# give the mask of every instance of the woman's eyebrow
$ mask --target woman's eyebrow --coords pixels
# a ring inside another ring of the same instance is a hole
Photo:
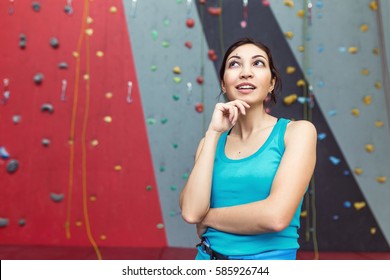
[[[251,58],[254,59],[260,57],[266,59],[264,60],[268,60],[265,56],[261,55],[255,55]],[[237,55],[234,55],[230,57],[229,56],[228,60],[233,59],[231,58],[241,59],[241,57]]]

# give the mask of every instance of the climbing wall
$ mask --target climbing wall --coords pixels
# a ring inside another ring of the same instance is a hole
[[[125,246],[158,247],[166,246],[166,237],[150,152],[130,40],[127,30],[122,2],[117,0],[103,1],[42,1],[31,2],[3,1],[0,5],[0,23],[1,27],[0,72],[3,88],[0,110],[0,142],[1,150],[0,173],[1,180],[0,197],[0,244],[31,244],[92,246],[100,257],[99,246]]]

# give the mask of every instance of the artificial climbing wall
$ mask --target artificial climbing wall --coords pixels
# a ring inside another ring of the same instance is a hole
[[[101,246],[174,247],[192,247],[198,242],[194,226],[185,224],[180,217],[179,194],[192,167],[196,148],[206,129],[220,90],[217,72],[225,49],[238,38],[247,36],[254,37],[270,46],[277,64],[282,73],[284,85],[278,104],[270,109],[275,116],[311,120],[318,129],[318,161],[314,178],[307,192],[301,217],[300,244],[304,250],[388,251],[390,237],[389,208],[386,202],[390,199],[389,174],[389,128],[383,67],[385,49],[380,46],[377,18],[378,6],[367,0],[353,1],[245,1],[227,0],[187,1],[183,0],[91,1],[43,1],[3,1],[0,5],[0,25],[8,27],[0,29],[0,77],[3,83],[0,110],[1,181],[0,196],[0,244],[92,245],[98,254]],[[388,13],[383,13],[383,18],[388,20]]]

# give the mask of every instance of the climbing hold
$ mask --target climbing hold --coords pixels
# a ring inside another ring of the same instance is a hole
[[[58,64],[58,68],[61,69],[68,69],[68,64],[66,62],[62,62]]]
[[[27,39],[25,34],[21,33],[19,36],[19,46],[22,50],[23,49],[25,48],[27,43]]]
[[[153,72],[157,70],[157,66],[155,65],[151,65],[150,70],[153,71]]]
[[[375,88],[380,89],[382,88],[382,86],[381,82],[376,82],[375,84]]]
[[[302,210],[304,211],[301,211],[300,216],[302,218],[306,218],[308,214],[306,210]]]
[[[296,70],[296,68],[292,66],[288,66],[286,69],[286,73],[289,74],[293,74]]]
[[[5,218],[0,218],[0,227],[4,227],[8,226],[9,222],[9,219]]]
[[[210,49],[208,52],[208,56],[210,60],[215,61],[219,58],[217,56],[214,49]]]
[[[350,208],[352,205],[350,201],[345,201],[343,204],[344,207],[346,208]]]
[[[164,227],[165,226],[161,223],[160,223],[156,225],[157,229],[163,229]]]
[[[204,80],[202,76],[198,76],[196,80],[198,84],[201,84],[199,85],[203,84]]]
[[[330,156],[329,159],[332,163],[334,165],[338,165],[339,164],[341,160],[338,158],[334,156]]]
[[[41,4],[38,2],[33,2],[32,4],[32,8],[35,12],[39,12],[41,8]]]
[[[186,46],[184,47],[188,47],[186,48],[190,49],[192,48],[192,42],[188,41],[186,41],[184,45]]]
[[[53,201],[57,203],[61,202],[64,198],[64,194],[60,193],[61,194],[53,193],[54,192],[50,193],[50,197]]]
[[[265,7],[269,7],[270,6],[270,2],[267,0],[262,0],[262,5]]]
[[[8,173],[12,174],[12,173],[16,172],[19,166],[19,162],[18,161],[13,159],[9,161],[6,168]]]
[[[97,199],[95,195],[91,195],[89,199],[91,202],[95,202]]]
[[[178,188],[174,185],[171,185],[170,188],[171,191],[176,191],[177,189]]]
[[[40,85],[42,82],[44,78],[44,75],[41,73],[37,73],[34,77],[34,79],[33,79],[35,83],[35,84]]]
[[[375,124],[375,126],[379,128],[379,127],[383,127],[384,126],[384,122],[382,121],[376,121]]]
[[[207,10],[210,15],[216,16],[220,16],[222,12],[222,8],[220,7],[208,7],[208,10]]]
[[[151,34],[152,36],[152,38],[155,42],[158,38],[158,31],[156,30],[152,30]]]
[[[73,15],[73,9],[71,5],[69,4],[68,4],[64,6],[64,10],[65,14],[71,15],[72,13]]]
[[[318,140],[324,140],[326,137],[327,136],[326,133],[319,133],[318,136]]]
[[[162,45],[164,48],[168,48],[170,45],[171,44],[167,41],[164,41],[163,40]]]
[[[328,110],[328,115],[331,116],[335,116],[337,113],[338,112],[334,109],[329,111]]]
[[[360,27],[361,32],[366,32],[368,29],[368,25],[366,24],[362,24]]]
[[[189,174],[190,173],[187,172],[183,173],[182,178],[183,180],[187,180],[189,176]]]
[[[146,119],[146,121],[148,125],[154,125],[156,123],[156,119],[152,117],[150,117]]]
[[[86,20],[87,24],[92,24],[93,22],[93,20],[89,15]]]
[[[182,79],[181,77],[174,77],[173,79],[176,84],[177,84],[181,83]]]
[[[370,230],[370,234],[374,235],[375,234],[376,234],[377,229],[375,227],[371,227]]]
[[[358,48],[353,46],[348,48],[348,52],[352,54],[356,54],[358,52]]]
[[[22,218],[20,220],[19,218],[18,224],[21,228],[22,227],[26,225],[26,220]]]
[[[305,80],[301,79],[297,81],[296,85],[299,87],[304,87],[306,84]]]
[[[345,47],[339,47],[339,49],[338,49],[340,53],[346,53],[347,52],[347,48]]]
[[[0,146],[0,157],[3,159],[9,159],[10,155],[9,154],[3,146]]]
[[[99,142],[98,144],[98,140],[95,139],[91,141],[91,146],[95,147],[98,146]]]
[[[165,116],[163,119],[162,117],[160,121],[161,123],[162,124],[166,124],[168,120]]]
[[[188,28],[193,28],[195,24],[195,23],[194,19],[190,18],[189,17],[186,21],[186,24]]]
[[[111,123],[112,121],[112,117],[110,116],[106,116],[105,115],[104,120],[106,123]]]
[[[166,169],[164,165],[161,165],[159,169],[160,172],[164,172]]]
[[[288,31],[284,33],[286,38],[291,39],[294,37],[294,33],[292,31]]]
[[[42,144],[44,147],[48,147],[49,146],[51,141],[49,139],[45,138],[43,139],[42,140]]]
[[[41,106],[41,111],[43,112],[47,112],[51,114],[54,112],[54,107],[50,104],[46,103]]]
[[[195,108],[196,112],[201,113],[203,112],[204,108],[203,104],[201,103],[197,103],[195,106]]]
[[[120,165],[116,165],[114,168],[115,171],[121,171],[122,170],[122,166]]]
[[[93,34],[93,29],[91,28],[87,28],[85,31],[85,32],[88,36],[92,36]]]
[[[355,167],[354,172],[356,175],[361,175],[363,173],[363,169],[361,168],[356,168]]]
[[[96,54],[97,57],[101,57],[100,58],[104,56],[104,52],[102,51],[97,51]]]
[[[73,57],[78,58],[79,57],[79,53],[75,51],[72,52]]]
[[[357,210],[360,210],[366,206],[366,203],[363,201],[359,202],[355,202],[354,204],[354,208]]]
[[[374,151],[375,149],[374,145],[370,144],[366,144],[365,146],[365,150],[370,153]]]
[[[298,17],[303,18],[305,16],[305,12],[302,8],[301,10],[298,10],[297,15]]]
[[[284,5],[291,8],[294,7],[294,2],[291,0],[284,0]]]
[[[111,6],[109,10],[111,14],[112,12],[113,14],[117,12],[117,7],[113,6]]]
[[[300,52],[304,52],[305,49],[304,46],[300,45],[299,47],[298,45],[298,51]]]
[[[54,37],[50,39],[50,44],[52,48],[57,49],[59,46],[59,40],[56,38]]]
[[[369,105],[372,103],[372,96],[368,95],[364,96],[363,100],[364,104]]]
[[[111,99],[113,95],[111,92],[107,92],[105,95],[105,96],[107,99]]]
[[[379,55],[379,48],[374,48],[372,51],[374,55]]]
[[[370,2],[369,6],[371,10],[376,11],[378,10],[378,6],[377,1],[374,0]]]
[[[296,95],[298,94],[291,94],[289,95],[285,97],[284,96],[283,102],[284,104],[289,106],[290,105],[297,101],[298,96]]]
[[[76,227],[81,227],[83,223],[81,222],[83,221],[76,221],[75,223]]]
[[[181,74],[181,70],[179,66],[175,66],[172,71],[173,71],[173,73],[177,74]]]
[[[178,148],[178,144],[177,143],[173,143],[172,146],[175,150],[176,149]]]
[[[336,221],[339,220],[339,216],[337,215],[333,215],[332,218],[332,220]]]
[[[369,75],[369,70],[365,68],[361,70],[361,74],[363,75],[367,75],[365,76]]]
[[[356,117],[358,117],[360,114],[360,110],[356,108],[355,108],[351,110],[352,115]]]
[[[148,185],[147,184],[146,189],[147,191],[151,191],[152,190],[152,186]]]
[[[386,183],[387,179],[387,177],[385,176],[381,176],[376,178],[377,182],[382,183]]]

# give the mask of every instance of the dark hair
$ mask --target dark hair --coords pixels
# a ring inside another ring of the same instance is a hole
[[[270,98],[273,103],[276,103],[276,98],[275,94],[280,91],[281,91],[282,87],[282,83],[281,76],[273,61],[270,49],[266,45],[251,38],[242,38],[231,45],[227,50],[223,58],[219,73],[220,80],[223,81],[225,71],[226,63],[228,57],[234,50],[243,45],[248,44],[252,44],[258,47],[266,53],[268,57],[270,70],[271,70],[271,78],[275,80],[275,85],[273,90],[272,90]]]

